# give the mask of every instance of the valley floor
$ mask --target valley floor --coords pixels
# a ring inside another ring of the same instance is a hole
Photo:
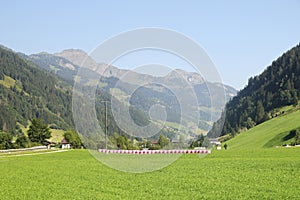
[[[217,151],[201,159],[198,155],[184,155],[172,164],[165,168],[154,172],[137,174],[126,173],[111,169],[96,160],[85,150],[75,150],[54,154],[19,157],[10,157],[0,158],[0,193],[1,199],[299,199],[300,195],[299,173],[300,165],[300,148],[273,148],[265,149],[261,148],[256,150],[237,150],[233,149]]]

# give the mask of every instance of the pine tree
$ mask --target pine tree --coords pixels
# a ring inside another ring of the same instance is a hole
[[[262,123],[265,115],[265,111],[263,106],[262,101],[259,100],[257,104],[256,110],[256,114],[255,119],[256,123]]]
[[[33,119],[32,123],[29,128],[28,133],[28,137],[31,142],[34,142],[42,144],[48,139],[51,137],[51,132],[48,126],[49,125],[44,124],[44,123],[41,119],[35,118],[37,119]]]
[[[298,104],[299,98],[298,100],[297,93],[298,92],[294,91],[293,94],[292,102],[293,106],[297,106]]]

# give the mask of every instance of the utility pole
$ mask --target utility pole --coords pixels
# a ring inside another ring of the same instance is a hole
[[[110,101],[101,101],[105,103],[105,149],[107,149],[107,136],[108,128],[108,124],[107,121],[108,123],[107,114],[107,103]]]

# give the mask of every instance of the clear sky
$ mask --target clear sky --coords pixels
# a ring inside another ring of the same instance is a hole
[[[160,27],[174,30],[189,36],[203,47],[215,64],[225,84],[231,85],[238,89],[244,88],[249,77],[261,73],[275,59],[284,52],[300,42],[300,0],[270,0],[233,1],[229,0],[219,1],[212,0],[206,1],[197,0],[193,1],[159,0],[142,1],[122,0],[93,1],[89,0],[54,0],[50,1],[30,0],[23,1],[9,0],[1,0],[0,13],[0,43],[16,51],[23,52],[29,54],[45,51],[50,53],[59,52],[64,49],[75,48],[90,52],[102,42],[108,38],[124,31],[144,27]]]

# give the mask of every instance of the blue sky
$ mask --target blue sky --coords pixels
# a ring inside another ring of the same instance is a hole
[[[63,49],[74,48],[82,49],[86,52],[90,52],[105,40],[121,32],[142,27],[157,27],[175,30],[190,37],[202,46],[215,64],[225,84],[231,85],[238,89],[244,88],[249,77],[261,73],[275,59],[284,52],[300,42],[300,28],[299,24],[300,14],[300,0],[246,1],[202,1],[198,0],[192,1],[160,0],[144,1],[115,1],[94,1],[90,0],[82,1],[77,0],[71,1],[64,0],[40,1],[2,0],[0,10],[0,43],[14,50],[30,54],[45,51],[52,53],[62,51]]]

